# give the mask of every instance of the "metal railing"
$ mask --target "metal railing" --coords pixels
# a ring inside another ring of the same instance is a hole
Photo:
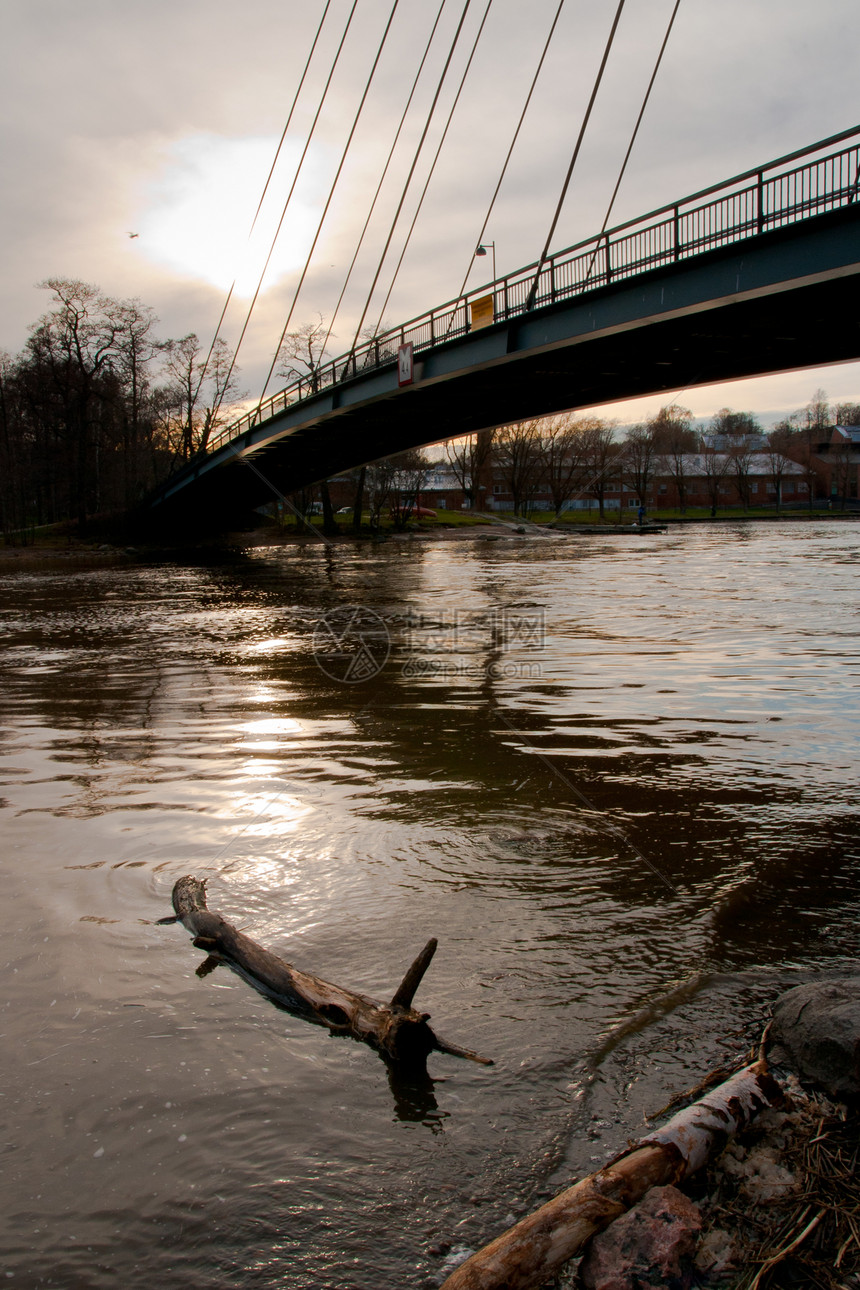
[[[753,237],[850,205],[860,199],[860,127],[854,128],[615,227],[553,255],[541,267],[532,309],[542,307]],[[211,452],[297,403],[332,386],[395,363],[399,346],[411,342],[417,354],[470,332],[470,301],[493,293],[495,323],[524,314],[539,265],[534,263],[417,317],[366,342],[349,353],[328,362],[275,394],[213,436],[206,449]],[[853,145],[823,156],[815,155],[853,138]],[[805,164],[785,169],[805,157]]]

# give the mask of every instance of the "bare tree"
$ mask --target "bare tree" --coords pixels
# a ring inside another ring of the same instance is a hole
[[[656,417],[649,422],[658,452],[658,469],[672,478],[677,494],[680,513],[685,514],[689,480],[691,454],[695,453],[697,446],[697,437],[692,428],[692,411],[674,403],[661,408]]]
[[[322,315],[318,314],[316,322],[310,321],[285,335],[278,353],[278,366],[276,374],[290,381],[295,381],[306,378],[311,391],[316,392],[320,387],[320,369],[329,356],[326,349],[329,334]]]
[[[533,420],[502,427],[497,431],[495,447],[495,463],[512,497],[515,516],[525,514],[541,479],[542,467],[540,421]]]
[[[819,388],[815,392],[805,411],[806,421],[811,427],[823,433],[832,425],[832,416],[826,393],[823,389]]]
[[[833,418],[836,424],[848,426],[856,426],[860,425],[860,404],[848,402],[836,404],[833,410]]]
[[[594,495],[598,502],[600,520],[604,520],[606,494],[620,474],[621,462],[621,447],[614,440],[614,423],[594,418],[592,424],[585,430],[585,460],[587,471],[587,481],[584,487]]]
[[[151,459],[151,451],[144,456],[144,446],[151,448],[153,426],[150,373],[159,345],[153,334],[157,319],[150,307],[135,299],[119,303],[114,315],[119,326],[116,340],[117,366],[125,388],[123,415],[123,463],[126,504],[138,502],[142,486],[151,484],[152,478],[141,479],[144,469]]]
[[[23,410],[16,378],[16,366],[8,353],[3,350],[0,354],[0,531],[5,535],[15,532],[20,543],[32,507],[27,504],[28,485],[32,477],[31,449],[33,440],[32,435],[25,432]]]
[[[763,438],[762,427],[752,414],[744,412],[736,412],[724,407],[713,416],[710,427],[712,447],[725,453],[728,461],[729,471],[733,476],[738,498],[745,511],[750,507],[751,471],[755,453]]]
[[[623,469],[639,499],[640,507],[646,507],[649,484],[657,464],[657,439],[650,423],[632,426],[627,433],[623,449]]]
[[[459,484],[471,508],[480,507],[481,492],[486,492],[490,485],[490,477],[496,431],[491,428],[449,442],[446,446],[446,455]]]
[[[373,463],[367,466],[364,478],[364,496],[368,506],[370,523],[373,529],[379,528],[383,508],[389,503],[393,492],[396,470],[391,459]]]
[[[783,478],[788,468],[792,462],[787,450],[790,446],[790,436],[783,428],[774,428],[767,436],[767,458],[770,468],[770,472],[776,494],[776,503],[777,513],[781,510],[782,500]]]
[[[207,362],[196,334],[192,332],[178,340],[169,340],[161,345],[165,356],[165,371],[168,379],[170,411],[168,428],[175,454],[186,460],[196,453],[205,451],[212,434],[228,420],[229,412],[223,405],[241,397],[238,387],[238,369],[230,349],[222,339],[216,340]]]
[[[390,459],[393,468],[391,509],[396,529],[403,530],[414,512],[420,505],[420,492],[425,487],[430,464],[420,449],[410,449]]]
[[[710,511],[711,517],[716,517],[724,484],[728,476],[730,465],[729,459],[726,453],[716,450],[705,445],[701,455],[706,491],[710,501]]]
[[[540,441],[540,447],[543,469],[543,480],[551,495],[556,518],[560,515],[565,504],[580,491],[587,477],[589,460],[589,433],[598,423],[597,418],[563,416],[543,422]]]
[[[775,429],[787,432],[788,451],[793,459],[802,466],[808,494],[809,510],[813,508],[815,496],[824,490],[822,463],[818,454],[823,450],[829,452],[829,443],[834,414],[830,408],[825,391],[819,388],[805,408],[798,410],[776,425]],[[835,413],[841,421],[843,413],[854,416],[856,405],[851,404],[837,405]]]
[[[52,291],[55,308],[34,327],[28,342],[29,356],[40,369],[45,386],[55,404],[55,423],[71,449],[69,460],[71,471],[71,506],[82,525],[91,508],[99,506],[99,459],[98,430],[103,421],[101,402],[106,393],[112,364],[117,358],[117,339],[120,328],[116,302],[101,294],[99,287],[76,280],[51,278],[38,285]]]
[[[755,456],[755,449],[751,441],[741,435],[729,443],[727,450],[727,457],[738,497],[744,511],[749,509],[751,497],[751,471]]]

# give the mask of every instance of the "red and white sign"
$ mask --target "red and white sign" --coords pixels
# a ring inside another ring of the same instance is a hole
[[[400,387],[413,383],[414,379],[414,364],[413,343],[409,342],[398,346],[398,383]]]

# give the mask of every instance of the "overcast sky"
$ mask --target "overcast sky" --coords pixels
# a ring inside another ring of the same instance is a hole
[[[232,279],[239,279],[222,334],[235,344],[259,275],[260,248],[248,250],[248,230],[324,6],[317,0],[0,0],[4,20],[0,64],[5,105],[0,234],[5,252],[0,347],[17,354],[51,297],[35,285],[49,276],[83,279],[115,297],[138,297],[156,311],[163,338],[196,331],[208,347]],[[860,46],[860,6],[841,0],[683,0],[612,219],[618,222],[858,124],[856,52]],[[490,278],[490,258],[473,259],[484,216],[558,0],[493,0],[470,73],[383,319],[393,325],[455,296],[467,271],[474,286]],[[498,274],[529,264],[541,251],[618,0],[568,0],[485,237],[495,242]],[[357,0],[356,13],[239,358],[243,387],[258,397],[393,1]],[[401,0],[293,318],[293,327],[321,314],[329,320],[441,0]],[[558,250],[599,230],[675,0],[628,0],[553,246]],[[348,350],[464,0],[447,0],[414,104],[334,331],[332,354]],[[860,363],[677,393],[701,417],[724,405],[758,411],[766,421],[806,403],[819,386],[833,399],[860,399]],[[353,1],[333,0],[259,224],[265,245],[277,221]],[[367,318],[376,323],[412,213],[488,0],[472,0],[401,226]],[[657,398],[611,410],[627,421],[658,407]]]

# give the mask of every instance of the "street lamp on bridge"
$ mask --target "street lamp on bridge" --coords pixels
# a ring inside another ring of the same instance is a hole
[[[490,241],[485,244],[479,244],[475,253],[475,257],[483,257],[487,255],[487,247],[489,246],[492,250],[492,281],[496,282],[496,270],[495,245],[495,241]]]

